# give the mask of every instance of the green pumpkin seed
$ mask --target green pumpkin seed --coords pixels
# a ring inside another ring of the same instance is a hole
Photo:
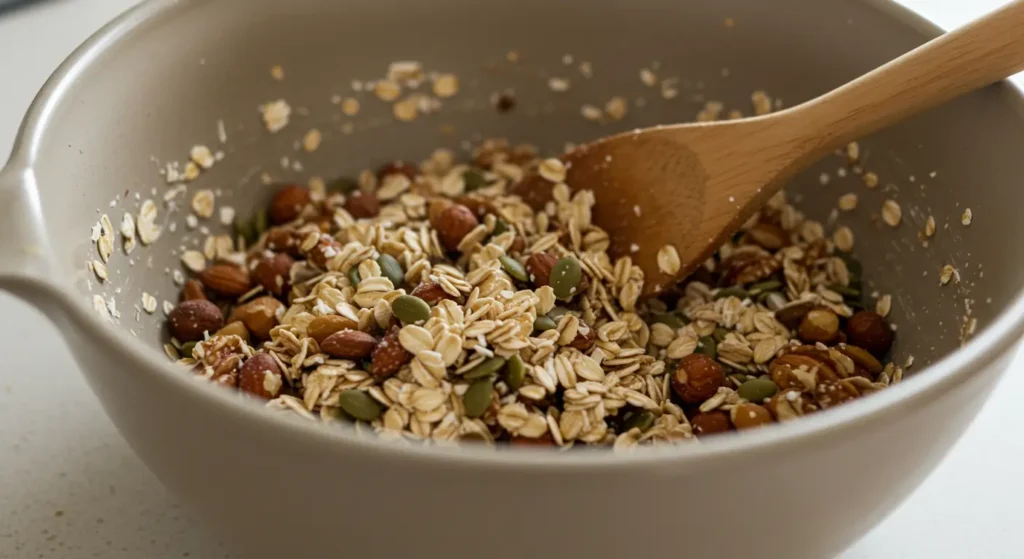
[[[345,194],[348,194],[356,190],[359,186],[357,181],[348,177],[340,177],[331,182],[328,186],[329,191],[338,192]]]
[[[549,282],[557,298],[565,300],[571,299],[577,293],[577,289],[582,278],[582,270],[579,262],[574,257],[564,257],[555,264],[551,271]]]
[[[181,357],[189,358],[193,357],[193,351],[196,345],[196,341],[185,342],[181,347],[180,352]]]
[[[749,287],[749,294],[760,294],[766,292],[776,291],[782,287],[782,283],[777,280],[770,280],[754,284]]]
[[[266,209],[262,208],[255,213],[253,226],[255,238],[261,236],[268,228],[267,213]]]
[[[714,329],[712,336],[716,343],[720,343],[723,342],[730,331],[724,328],[719,327]]]
[[[860,291],[851,287],[846,286],[839,284],[832,284],[827,286],[827,290],[828,289],[836,293],[841,295],[845,298],[849,298],[858,299],[861,295]]]
[[[526,270],[522,264],[510,256],[506,255],[501,255],[499,259],[503,269],[513,278],[521,282],[526,282],[529,278]]]
[[[355,419],[369,422],[375,420],[383,413],[383,407],[364,391],[358,390],[344,390],[338,396],[339,406],[348,414]]]
[[[253,243],[256,239],[256,237],[252,221],[247,219],[236,219],[234,226],[236,236],[243,238],[247,244]]]
[[[572,313],[569,309],[560,306],[556,306],[549,311],[546,315],[557,323],[564,315]]]
[[[475,169],[469,169],[463,173],[463,177],[465,188],[464,187],[465,192],[471,192],[488,185],[485,176],[479,171]]]
[[[525,366],[522,360],[518,354],[514,354],[506,363],[504,374],[504,379],[509,388],[514,391],[522,387],[525,381]]]
[[[358,270],[358,266],[352,266],[347,273],[348,278],[353,287],[357,286],[360,282],[360,275]]]
[[[400,288],[405,283],[405,272],[398,260],[388,254],[382,254],[378,257],[377,262],[381,269],[382,274],[390,280],[396,289]]]
[[[653,316],[653,322],[664,324],[673,329],[683,328],[687,324],[686,320],[682,317],[673,313],[658,313]]]
[[[843,260],[846,265],[851,281],[854,281],[854,278],[860,278],[863,273],[863,266],[857,259],[852,256],[844,254],[842,254],[838,257]]]
[[[543,332],[549,330],[555,329],[557,325],[556,321],[550,317],[541,315],[536,318],[534,322],[533,327],[535,331]]]
[[[492,236],[497,236],[511,230],[509,226],[505,221],[501,219],[497,219],[494,227],[492,231]]]
[[[463,375],[464,378],[469,380],[478,379],[484,377],[490,376],[499,371],[505,364],[505,360],[500,357],[493,357],[487,359]]]
[[[392,304],[392,310],[393,314],[406,324],[413,324],[427,321],[431,315],[430,306],[420,298],[410,295],[402,295],[395,299]]]
[[[699,353],[707,355],[712,358],[717,358],[717,344],[714,338],[709,336],[706,336],[699,339],[697,348],[695,349],[695,353]]]
[[[778,393],[778,387],[772,380],[760,378],[753,378],[745,382],[738,387],[737,394],[750,402],[759,404]]]
[[[494,382],[492,377],[486,377],[473,382],[468,388],[463,397],[463,403],[466,415],[472,418],[477,418],[483,415],[487,410],[492,400],[494,387]]]
[[[721,289],[714,295],[714,299],[716,300],[728,297],[736,297],[740,299],[746,299],[749,295],[747,291],[741,287],[735,286]]]
[[[623,432],[628,431],[634,428],[638,428],[641,432],[645,431],[653,425],[654,419],[654,415],[650,412],[645,410],[643,411],[634,412],[628,415],[623,423]]]

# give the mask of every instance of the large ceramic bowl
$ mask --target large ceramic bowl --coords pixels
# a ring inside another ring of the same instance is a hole
[[[690,120],[709,98],[749,110],[750,92],[760,88],[789,105],[808,99],[909,50],[938,33],[936,28],[890,3],[864,0],[573,1],[379,0],[152,0],[117,19],[84,44],[50,79],[29,111],[0,182],[0,286],[37,304],[57,324],[110,417],[150,469],[220,537],[248,557],[750,557],[820,558],[836,554],[878,522],[916,487],[965,429],[1006,367],[1024,325],[1024,265],[1016,239],[1024,238],[1016,177],[1024,175],[1024,121],[1019,93],[1005,83],[979,91],[862,142],[863,164],[881,176],[881,187],[868,191],[857,176],[838,177],[839,159],[825,161],[792,185],[807,213],[825,220],[840,193],[859,191],[860,209],[840,219],[852,227],[871,289],[893,294],[897,362],[915,357],[904,383],[834,410],[752,433],[635,452],[496,452],[477,448],[397,447],[342,429],[289,420],[191,378],[163,356],[161,318],[136,309],[143,291],[174,301],[177,237],[168,231],[153,245],[111,258],[109,282],[98,284],[85,267],[96,254],[89,230],[103,212],[118,218],[169,190],[157,169],[201,143],[225,151],[225,158],[187,187],[221,189],[222,201],[243,213],[268,199],[260,173],[283,180],[351,173],[390,158],[420,159],[433,148],[495,135],[539,143],[547,150],[639,125]],[[460,75],[462,90],[441,112],[410,123],[395,122],[386,106],[364,93],[361,114],[349,120],[330,99],[351,94],[351,80],[380,78],[389,63],[404,58]],[[618,94],[635,104],[624,121],[603,125],[580,117],[582,103],[600,104]],[[283,97],[295,108],[291,124],[276,135],[264,130],[256,106]],[[679,95],[670,100],[640,82],[638,71],[656,65],[659,76],[677,76]],[[881,223],[878,210],[887,197],[903,206],[903,223],[896,230]],[[314,125],[326,132],[322,147],[310,155],[293,146]],[[520,101],[511,114],[491,109],[491,94],[512,88]],[[560,96],[548,90],[547,76],[571,75],[575,85]],[[926,248],[917,237],[928,215],[936,216],[939,232]],[[93,308],[95,294],[120,311],[114,324]],[[961,279],[940,287],[940,268],[955,265]],[[281,168],[282,154],[302,161],[303,171]],[[960,214],[970,206],[974,224],[961,226]],[[285,80],[270,78],[272,65],[282,65]],[[578,72],[583,60],[593,67],[589,80]],[[967,344],[965,328],[976,320],[978,330]]]

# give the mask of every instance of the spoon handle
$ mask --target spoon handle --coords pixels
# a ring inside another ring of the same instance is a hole
[[[800,121],[801,139],[807,142],[813,159],[860,137],[921,111],[1024,70],[1024,0],[1017,0],[960,28],[936,38],[904,55],[825,95],[794,108],[791,115]]]

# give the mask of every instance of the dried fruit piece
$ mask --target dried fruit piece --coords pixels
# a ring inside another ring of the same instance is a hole
[[[894,335],[891,327],[884,318],[872,311],[859,311],[846,321],[846,333],[850,344],[863,348],[875,356],[880,357],[884,356],[892,346]]]
[[[274,399],[278,394],[283,384],[281,371],[276,361],[268,353],[259,353],[247,359],[240,369],[238,375],[238,388],[242,391],[264,399]]]
[[[262,340],[269,339],[270,335],[270,330],[278,324],[278,313],[284,313],[284,305],[274,297],[266,296],[254,299],[235,308],[227,322],[241,321],[255,337]]]
[[[221,328],[224,322],[223,316],[219,308],[210,301],[203,299],[195,299],[182,302],[169,314],[168,318],[171,335],[176,339],[183,342],[202,340],[206,332],[214,332]]]
[[[253,269],[252,275],[257,283],[274,296],[280,297],[288,292],[290,288],[290,271],[295,261],[285,253],[273,253],[265,255],[259,259]]]
[[[719,387],[724,385],[726,379],[724,369],[721,365],[709,356],[698,353],[694,353],[682,358],[677,365],[676,370],[670,379],[674,392],[687,404],[699,404],[711,397],[716,393]]]
[[[451,251],[456,251],[463,238],[479,225],[478,218],[469,208],[461,204],[453,204],[431,220],[431,225],[437,230],[438,236],[445,248]]]
[[[378,342],[372,335],[356,330],[341,330],[327,336],[320,344],[321,351],[333,357],[348,359],[362,359],[370,356]]]
[[[403,366],[411,361],[414,356],[401,346],[399,339],[400,328],[393,325],[373,351],[371,358],[370,373],[379,379],[387,378],[395,374]]]
[[[205,287],[220,296],[233,298],[241,296],[250,290],[252,286],[252,281],[247,271],[239,267],[228,264],[217,264],[208,267],[199,274],[199,278]]]
[[[390,175],[398,174],[403,175],[411,181],[414,180],[419,173],[418,167],[414,164],[403,161],[397,160],[388,163],[380,167],[377,172],[377,177],[380,182]]]
[[[290,222],[296,219],[304,208],[311,202],[310,194],[307,188],[297,185],[286,185],[275,194],[270,204],[268,212],[271,223],[278,225]]]
[[[306,328],[308,336],[314,339],[318,344],[322,344],[325,338],[337,332],[348,329],[353,331],[358,329],[357,323],[348,318],[338,315],[324,315],[315,318],[308,324]]]
[[[577,349],[584,353],[590,350],[593,346],[597,338],[595,330],[589,327],[585,329],[581,327],[577,332],[576,337],[567,345],[569,347]]]

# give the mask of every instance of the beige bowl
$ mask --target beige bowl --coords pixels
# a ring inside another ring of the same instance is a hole
[[[110,417],[145,463],[218,536],[249,557],[388,556],[509,557],[826,557],[843,550],[903,500],[960,436],[1004,370],[1024,324],[1024,268],[1012,240],[1024,237],[1018,190],[1008,188],[1024,171],[1024,130],[1019,93],[1005,84],[980,91],[863,142],[864,165],[882,177],[882,187],[868,191],[856,176],[836,177],[841,160],[829,159],[793,185],[809,214],[824,219],[841,193],[858,191],[861,208],[839,220],[852,227],[871,288],[893,295],[899,363],[913,355],[916,374],[890,390],[803,420],[695,444],[633,452],[500,452],[471,448],[407,448],[268,413],[253,403],[193,380],[161,355],[162,318],[137,309],[144,291],[174,301],[172,273],[183,226],[173,235],[160,208],[164,233],[154,245],[111,257],[109,282],[98,284],[85,267],[97,255],[89,230],[103,212],[115,220],[168,190],[155,162],[183,161],[195,143],[225,151],[225,158],[187,187],[223,190],[220,202],[244,214],[268,198],[258,176],[265,171],[282,180],[353,173],[388,158],[422,159],[432,148],[495,135],[540,142],[547,150],[635,126],[692,119],[707,98],[747,109],[751,90],[763,89],[790,105],[817,95],[918,45],[939,30],[901,9],[883,1],[723,0],[712,2],[653,0],[479,2],[467,0],[321,0],[153,0],[120,17],[89,40],[52,77],[30,109],[0,183],[5,218],[0,220],[0,286],[33,302],[57,323]],[[349,82],[380,77],[390,61],[412,58],[459,76],[462,90],[440,113],[397,124],[387,105],[364,93],[361,113],[350,120],[331,101],[332,95],[354,95]],[[618,94],[634,103],[624,121],[602,125],[580,117],[581,104],[601,105]],[[285,98],[295,110],[289,126],[274,135],[264,131],[256,106]],[[641,83],[637,72],[656,63],[659,77],[680,77],[674,100]],[[903,224],[892,230],[877,217],[886,197],[903,206]],[[492,110],[489,97],[511,87],[519,106],[508,116]],[[312,126],[324,131],[324,144],[312,154],[293,147]],[[937,217],[940,232],[925,249],[917,236],[928,214]],[[92,306],[96,295],[121,313],[114,328]],[[547,86],[548,76],[571,76],[571,90],[556,96]],[[973,341],[961,348],[966,310],[980,325]],[[946,263],[959,267],[961,281],[939,286],[939,272]],[[966,206],[977,216],[969,228],[959,223]],[[270,78],[275,63],[285,70],[283,82]],[[581,62],[592,65],[593,77],[581,76]],[[228,141],[219,142],[218,121],[223,122]]]

